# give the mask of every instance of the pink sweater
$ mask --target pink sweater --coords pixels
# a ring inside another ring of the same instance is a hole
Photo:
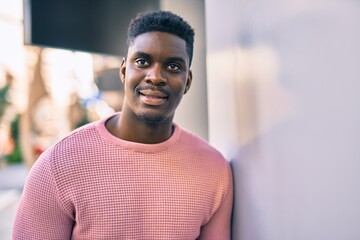
[[[49,149],[39,158],[29,174],[15,220],[13,230],[13,239],[39,239],[43,240],[58,239],[157,239],[196,239],[200,232],[201,227],[210,221],[215,212],[222,208],[224,199],[232,185],[230,165],[220,153],[199,138],[175,125],[175,130],[170,139],[159,144],[143,144],[125,141],[115,137],[106,130],[105,119],[78,129]]]

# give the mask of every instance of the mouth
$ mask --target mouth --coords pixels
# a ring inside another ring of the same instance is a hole
[[[141,89],[143,90],[139,90],[140,98],[142,102],[148,105],[151,105],[156,106],[164,104],[167,100],[168,98],[168,94],[163,91],[156,90],[150,89]]]

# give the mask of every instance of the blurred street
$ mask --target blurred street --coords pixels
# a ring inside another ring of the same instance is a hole
[[[0,168],[0,240],[6,240],[11,239],[11,230],[16,210],[21,194],[27,174],[27,170],[23,164],[18,164],[14,165],[5,166]]]

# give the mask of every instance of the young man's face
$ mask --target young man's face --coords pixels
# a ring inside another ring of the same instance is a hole
[[[129,111],[139,118],[148,122],[161,122],[165,120],[172,120],[176,109],[182,98],[183,94],[187,92],[191,84],[192,76],[189,66],[189,57],[186,51],[186,44],[184,40],[175,35],[162,32],[148,32],[140,35],[135,38],[132,44],[128,49],[127,59],[122,64],[120,71],[120,78],[124,84],[125,96],[123,111],[128,113]]]

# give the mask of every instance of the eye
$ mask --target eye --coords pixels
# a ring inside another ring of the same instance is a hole
[[[171,70],[172,71],[177,71],[181,70],[181,66],[177,64],[172,63],[167,65],[167,69]]]
[[[145,59],[143,58],[139,58],[135,60],[136,65],[141,66],[139,67],[144,67],[149,66],[149,62]]]

